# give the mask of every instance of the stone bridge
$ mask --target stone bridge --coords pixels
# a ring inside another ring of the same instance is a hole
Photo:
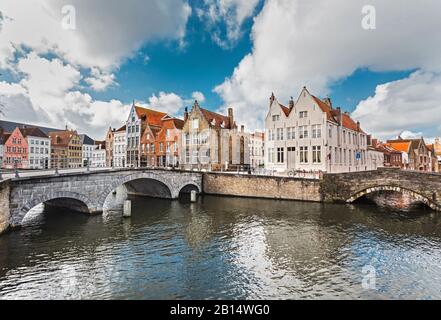
[[[93,214],[102,212],[107,198],[120,186],[124,186],[127,193],[169,199],[178,199],[180,192],[188,192],[192,189],[202,192],[202,173],[170,170],[123,169],[119,170],[107,170],[91,172],[73,173],[68,173],[57,176],[51,175],[21,178],[8,180],[6,186],[2,183],[1,193],[6,193],[5,188],[9,188],[9,208],[2,208],[9,211],[9,226],[18,227],[29,210],[42,203],[55,205],[68,206],[79,211]]]
[[[339,202],[352,203],[363,196],[380,191],[392,191],[399,192],[410,195],[416,200],[425,204],[434,210],[441,211],[441,174],[437,173],[429,173],[414,171],[407,171],[398,169],[382,168],[376,171],[372,171],[337,174],[325,174],[321,183],[320,191],[323,201],[328,202]]]
[[[214,173],[206,173],[171,170],[130,169],[87,172],[65,173],[57,176],[53,175],[19,178],[0,182],[0,233],[10,226],[15,227],[20,226],[24,217],[29,210],[41,203],[65,207],[88,213],[98,213],[103,211],[106,203],[120,186],[129,194],[174,199],[178,198],[180,193],[196,190],[200,193],[218,195],[320,202],[332,202],[351,203],[368,194],[383,191],[395,191],[411,195],[414,199],[423,203],[437,211],[441,211],[441,174],[404,171],[397,169],[380,169],[376,171],[336,174],[325,174],[321,180],[280,177]]]

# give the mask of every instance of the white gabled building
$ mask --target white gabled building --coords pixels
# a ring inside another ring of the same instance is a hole
[[[91,167],[98,168],[106,168],[107,166],[107,160],[106,156],[107,154],[106,145],[105,141],[96,141],[95,143],[95,147],[92,154],[92,160]]]
[[[41,129],[33,127],[24,127],[19,129],[23,136],[28,142],[28,151],[29,169],[49,169],[51,166],[50,162],[51,152],[51,139]]]
[[[115,167],[118,168],[122,168],[126,167],[127,162],[126,159],[127,155],[126,150],[127,145],[126,134],[126,125],[125,125],[114,132],[113,156],[113,162]]]
[[[265,143],[264,133],[262,132],[255,132],[251,134],[250,135],[250,161],[251,167],[255,169],[260,167],[264,165],[265,160],[264,156],[265,152],[265,146],[264,141]]]
[[[91,138],[85,134],[81,134],[80,137],[82,145],[82,166],[84,167],[91,166],[93,158],[93,152],[95,148],[95,141]]]
[[[340,108],[334,108],[329,97],[323,101],[310,94],[305,86],[296,102],[292,98],[287,108],[280,104],[273,94],[270,99],[270,107],[265,122],[265,165],[266,169],[287,173],[292,170],[319,171],[333,173],[361,171],[372,169],[374,165],[366,162],[371,158],[367,156],[367,135],[360,127],[360,123],[352,120],[348,113],[342,112]]]

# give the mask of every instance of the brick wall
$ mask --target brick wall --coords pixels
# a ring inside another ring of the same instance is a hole
[[[317,202],[321,201],[320,188],[320,182],[316,180],[298,179],[283,178],[279,177],[255,176],[224,174],[215,174],[207,173],[203,175],[203,189],[206,194],[259,198],[267,198],[291,200],[313,201]]]

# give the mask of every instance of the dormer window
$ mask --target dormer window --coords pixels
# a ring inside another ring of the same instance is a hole
[[[195,129],[199,129],[199,119],[193,119],[192,122],[192,128]]]
[[[224,120],[221,124],[221,128],[225,128],[225,123]]]
[[[216,125],[216,119],[213,119],[211,123],[213,127],[214,126]]]

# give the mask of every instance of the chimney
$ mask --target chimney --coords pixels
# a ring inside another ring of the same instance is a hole
[[[184,121],[185,123],[188,119],[188,109],[189,108],[185,107],[184,116]]]
[[[275,99],[275,96],[273,92],[270,97],[270,106],[271,106]]]
[[[332,102],[330,98],[328,97],[323,100],[328,106],[332,108]]]
[[[234,123],[233,108],[229,107],[231,108],[228,108],[228,114],[229,122],[232,129]]]
[[[243,125],[241,125],[241,133],[244,133],[245,131],[245,126]]]
[[[342,125],[342,112],[340,107],[337,107],[337,120],[340,125]]]
[[[294,101],[292,96],[289,102],[289,107],[291,111],[294,107]]]
[[[360,123],[361,122],[357,121],[357,130],[359,133],[360,129]]]

